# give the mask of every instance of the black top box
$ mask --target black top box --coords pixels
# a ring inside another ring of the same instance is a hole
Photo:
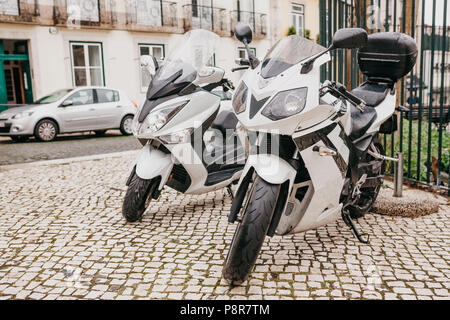
[[[391,32],[382,32],[369,35],[366,46],[358,50],[358,62],[361,72],[368,77],[369,80],[389,80],[394,82],[401,78],[410,72],[415,64],[417,56],[417,47],[413,38],[403,33]]]

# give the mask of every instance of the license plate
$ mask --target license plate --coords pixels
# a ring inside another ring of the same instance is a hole
[[[5,127],[6,127],[6,122],[0,122],[0,128]]]

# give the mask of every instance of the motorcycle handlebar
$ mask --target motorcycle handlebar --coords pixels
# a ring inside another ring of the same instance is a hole
[[[246,66],[244,67],[237,67],[230,70],[233,72],[241,70],[245,70],[249,68],[250,67]]]

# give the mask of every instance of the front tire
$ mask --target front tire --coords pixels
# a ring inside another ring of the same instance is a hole
[[[122,120],[120,126],[120,130],[123,136],[124,135],[131,135],[132,133],[132,125],[134,116],[132,115],[126,115]]]
[[[226,260],[223,269],[223,276],[231,285],[239,285],[246,281],[250,273],[253,268],[262,246],[272,220],[280,189],[280,185],[271,184],[259,177],[257,177],[250,192],[248,203],[244,207],[243,217],[236,229]]]
[[[128,187],[124,200],[122,209],[122,213],[127,222],[135,222],[141,219],[143,214],[148,206],[153,194],[154,190],[157,188],[159,180],[157,179],[142,179],[135,174],[134,175]]]
[[[52,141],[56,138],[58,131],[58,127],[56,123],[52,120],[48,119],[43,119],[36,124],[34,132],[34,135],[37,140],[44,142],[48,142]]]

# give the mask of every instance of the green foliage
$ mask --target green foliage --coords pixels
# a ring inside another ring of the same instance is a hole
[[[422,181],[426,181],[427,175],[427,161],[428,152],[430,152],[430,163],[433,156],[437,159],[439,150],[439,128],[432,124],[431,135],[431,142],[430,149],[428,149],[428,123],[426,119],[422,119],[420,138],[419,135],[419,125],[418,121],[412,121],[411,132],[411,159],[408,158],[408,150],[409,121],[404,118],[403,125],[403,138],[402,145],[404,156],[404,165],[403,170],[406,177],[408,170],[408,163],[410,160],[411,166],[410,177]],[[450,163],[450,134],[444,127],[442,130],[442,143],[441,172],[448,172]],[[394,135],[394,153],[400,151],[400,128]],[[391,135],[386,135],[386,154],[391,156],[392,155],[391,151],[392,141]],[[417,161],[419,150],[417,145],[420,140],[420,176],[417,175]],[[430,181],[433,182],[433,177],[430,172]],[[390,171],[390,162],[386,171]],[[383,134],[380,137],[383,142]]]
[[[311,31],[309,29],[305,29],[305,37],[306,39],[310,39],[311,35]]]
[[[294,35],[296,34],[296,30],[294,26],[290,26],[292,27],[289,27],[288,32],[287,36]]]

